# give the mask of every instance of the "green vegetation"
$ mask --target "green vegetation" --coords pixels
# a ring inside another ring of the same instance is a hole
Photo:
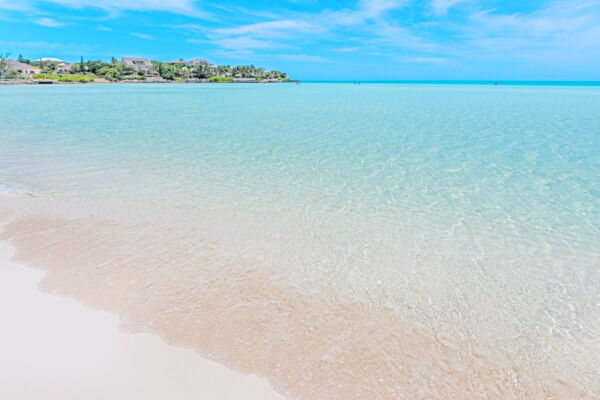
[[[6,61],[10,55],[12,53],[0,53],[0,79],[14,79],[9,77],[8,76],[9,72],[8,70],[8,66]]]
[[[52,62],[43,62],[35,61],[28,63],[28,64],[42,70],[42,74],[53,74],[58,73],[58,63]]]
[[[154,68],[162,78],[171,81],[177,78],[184,78],[189,75],[189,71],[179,66],[182,64],[177,64],[163,63],[155,61],[152,61]]]
[[[0,71],[0,79],[16,79],[20,78],[20,74],[17,71],[13,70],[8,70],[4,69],[6,70]]]
[[[197,78],[202,79],[206,79],[215,76],[214,67],[214,66],[207,64],[201,64],[197,66],[196,66],[193,71],[193,75]]]
[[[152,61],[155,70],[161,78],[172,81],[181,81],[198,78],[207,78],[211,76],[208,72],[202,69],[203,66],[191,66],[182,62],[172,63],[164,63],[156,61]]]
[[[109,81],[138,80],[145,80],[158,77],[170,81],[186,81],[190,79],[208,79],[212,82],[224,83],[231,82],[236,78],[253,78],[259,81],[267,79],[276,79],[289,82],[285,73],[278,71],[266,71],[262,68],[251,65],[234,66],[224,65],[217,66],[202,60],[193,64],[182,60],[166,63],[151,60],[152,67],[146,66],[134,69],[123,64],[113,57],[110,62],[95,60],[84,61],[83,56],[78,63],[69,64],[59,61],[48,60],[31,62],[20,55],[19,61],[40,69],[41,73],[36,75],[34,79],[50,79],[62,82],[89,82],[97,78]],[[19,78],[19,72],[9,70],[6,62],[7,54],[3,57],[0,53],[0,78]]]
[[[64,75],[59,78],[59,81],[64,82],[76,82],[85,83],[94,81],[95,77],[96,76],[90,75]]]
[[[124,79],[124,77],[135,74],[132,69],[125,66],[119,62],[113,57],[110,63],[99,61],[91,61],[83,62],[83,58],[79,63],[72,65],[69,71],[72,74],[92,74],[100,78],[110,81],[119,81]],[[145,76],[137,76],[133,79],[139,79],[144,80]]]
[[[233,78],[231,77],[215,76],[213,76],[209,78],[209,81],[212,83],[229,83],[233,82]]]
[[[256,78],[257,80],[270,79],[286,79],[286,74],[279,71],[265,71],[263,68],[252,65],[248,66],[216,66],[209,64],[188,65],[182,62],[168,63],[164,63],[156,61],[152,61],[154,69],[160,77],[167,80],[210,79],[211,82],[232,82],[232,78]],[[215,77],[220,79],[214,80]]]
[[[30,60],[23,58],[23,57],[20,53],[18,60],[20,62],[26,64],[30,64]]]
[[[62,76],[51,74],[35,74],[33,79],[50,80],[55,80],[61,82],[74,82],[83,83],[92,82],[96,77],[92,75],[62,75]]]
[[[42,79],[59,80],[60,78],[60,76],[51,74],[34,74],[33,77],[35,79]]]
[[[260,80],[260,78],[267,79],[279,79],[286,78],[286,74],[282,72],[274,70],[270,71],[266,71],[260,67],[255,67],[254,65],[244,66],[245,65],[232,67],[228,65],[224,66],[214,66],[213,69],[214,74],[218,76],[230,76],[238,78],[256,78]]]
[[[110,63],[92,60],[85,62],[81,58],[80,62],[67,66],[62,63],[50,61],[44,61],[30,62],[29,64],[42,70],[42,74],[53,75],[61,75],[65,74],[74,75],[93,75],[97,77],[111,81],[118,81],[123,80],[124,76],[133,74],[134,71],[124,66],[113,57]]]

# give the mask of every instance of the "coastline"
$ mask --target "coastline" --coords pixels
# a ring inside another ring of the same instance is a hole
[[[149,333],[126,333],[119,329],[119,317],[108,312],[88,308],[76,300],[38,289],[39,284],[44,278],[46,271],[18,264],[12,260],[17,250],[4,240],[0,244],[0,288],[6,297],[0,306],[0,313],[4,327],[0,333],[0,351],[3,355],[3,366],[0,370],[0,398],[73,400],[80,399],[130,399],[136,397],[147,399],[183,398],[281,400],[286,398],[275,392],[265,379],[232,370],[219,363],[202,357],[193,349],[170,345],[156,335]]]
[[[239,84],[243,85],[254,84],[268,84],[291,83],[297,82],[298,81],[282,82],[264,82],[260,81],[254,82],[198,82],[196,81],[192,82],[178,81],[109,81],[75,82],[64,82],[56,81],[48,82],[26,81],[0,81],[0,86],[4,85],[9,86],[38,85],[93,85],[116,84],[153,84],[151,85],[160,84],[203,84],[201,85],[210,84]]]

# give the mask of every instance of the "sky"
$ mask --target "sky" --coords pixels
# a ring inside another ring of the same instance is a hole
[[[139,56],[162,61],[197,58],[205,58],[217,64],[255,65],[287,72],[293,78],[307,80],[600,80],[600,0],[366,0],[350,1],[291,0],[283,1],[237,0],[0,0],[0,52],[10,52],[15,59],[20,53],[26,58],[55,57],[69,61],[95,59],[108,60],[112,57]]]

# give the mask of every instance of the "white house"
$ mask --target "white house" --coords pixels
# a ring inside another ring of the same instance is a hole
[[[17,71],[21,76],[26,77],[31,77],[35,74],[41,73],[41,69],[32,66],[12,59],[6,60],[8,70]]]
[[[205,65],[212,67],[214,67],[214,64],[207,60],[198,58],[194,58],[186,62],[186,65],[192,66]]]
[[[133,69],[135,72],[142,71],[149,77],[156,75],[153,68],[153,65],[149,59],[145,58],[123,57],[121,63],[128,67]]]

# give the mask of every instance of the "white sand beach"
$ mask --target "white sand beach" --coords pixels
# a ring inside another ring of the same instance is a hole
[[[109,313],[87,308],[75,300],[40,291],[36,287],[44,275],[44,271],[23,266],[10,261],[15,251],[8,243],[0,242],[0,318],[2,325],[0,332],[0,398],[6,400],[26,400],[31,399],[62,400],[181,399],[241,399],[280,400],[285,398],[275,392],[265,379],[233,371],[218,363],[203,358],[193,350],[169,345],[154,334],[128,334],[118,330],[118,317]]]

